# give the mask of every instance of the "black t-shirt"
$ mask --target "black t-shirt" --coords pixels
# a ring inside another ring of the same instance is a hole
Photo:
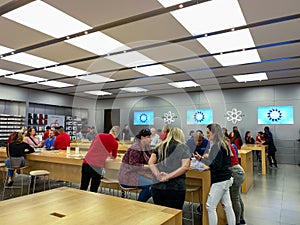
[[[9,144],[9,149],[8,149],[10,158],[11,157],[21,157],[25,155],[26,154],[35,152],[34,151],[34,150],[29,144],[24,142],[20,143],[13,142]],[[27,149],[29,151],[24,151]]]
[[[165,159],[160,156],[157,149],[154,150],[153,153],[156,154],[157,160],[157,167],[160,172],[164,172],[169,173],[174,171],[181,167],[182,163],[182,159],[189,159],[190,157],[190,153],[189,148],[187,145],[178,143],[179,142],[171,141],[169,145],[169,147],[166,153],[166,157]],[[186,189],[185,182],[185,174],[182,174],[182,175],[172,179],[166,182],[160,182],[155,178],[157,177],[154,178],[152,187],[157,189],[172,190],[184,190]]]

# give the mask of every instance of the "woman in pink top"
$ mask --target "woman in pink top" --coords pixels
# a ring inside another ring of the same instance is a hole
[[[26,135],[25,142],[29,144],[31,147],[36,148],[36,147],[39,148],[43,146],[43,145],[42,141],[41,143],[39,137],[35,136],[36,134],[36,133],[35,129],[31,127],[32,128],[29,128]]]

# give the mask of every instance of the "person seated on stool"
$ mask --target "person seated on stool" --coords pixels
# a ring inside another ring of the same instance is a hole
[[[64,129],[61,125],[60,127],[58,127],[57,131],[59,134],[56,138],[53,144],[53,147],[58,150],[66,150],[68,146],[69,148],[70,146],[70,138],[69,133],[68,135],[65,131],[64,133]]]
[[[56,140],[55,132],[53,130],[49,130],[48,136],[50,136],[45,140],[44,147],[48,150],[50,150],[55,149],[53,145],[55,140]]]
[[[150,145],[151,139],[151,133],[150,129],[142,129],[136,136],[136,140],[134,144],[132,144],[126,152],[122,160],[122,162],[118,176],[119,183],[126,188],[137,188],[142,189],[138,197],[138,201],[146,202],[151,197],[151,193],[150,189],[152,182],[152,173],[148,165],[148,162],[151,155]]]
[[[8,145],[7,152],[8,157],[19,157],[23,160],[22,161],[20,166],[25,166],[25,162],[24,155],[27,154],[35,152],[33,148],[27,143],[25,142],[23,142],[23,137],[22,132],[17,132],[13,135],[12,140],[12,142]],[[13,182],[13,178],[14,170],[8,170],[8,175],[7,173],[8,180],[7,184],[8,186],[12,186]],[[8,158],[6,161],[6,167],[9,168],[11,167],[10,163],[10,159]]]

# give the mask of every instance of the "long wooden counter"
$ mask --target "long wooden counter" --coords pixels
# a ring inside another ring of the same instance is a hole
[[[71,143],[70,146],[72,150],[75,150],[75,147],[79,147],[80,151],[86,152],[87,151],[88,151],[91,144],[91,142],[77,142],[75,143]],[[124,142],[120,141],[119,144],[118,149],[118,153],[123,154],[127,151],[127,149],[133,144],[130,142]]]
[[[182,225],[182,214],[181,210],[174,209],[127,199],[89,192],[64,187],[29,195],[0,202],[0,212],[1,224],[12,224],[19,225],[30,224],[34,225],[47,224],[58,224],[62,225],[77,224],[84,224],[89,225],[100,224],[105,225],[116,224],[129,225],[134,224],[155,225],[159,224],[166,225]]]
[[[241,148],[241,150],[251,150],[260,151],[261,153],[261,157],[262,171],[262,175],[266,175],[266,151],[268,147],[267,145],[255,144],[244,144]]]
[[[81,157],[71,157],[66,155],[66,151],[62,150],[58,151],[44,151],[41,153],[34,153],[26,155],[26,165],[29,165],[28,169],[25,173],[31,170],[45,169],[51,172],[50,177],[52,179],[67,181],[76,183],[80,183],[81,175],[81,169],[82,161]],[[187,175],[186,183],[192,185],[196,185],[201,187],[198,196],[194,196],[194,202],[199,202],[202,206],[203,213],[202,220],[202,224],[208,224],[208,220],[207,211],[205,205],[210,188],[210,171],[191,170],[186,173],[186,177]],[[222,208],[218,206],[219,225],[225,225],[226,221],[224,213]],[[0,149],[0,158],[6,159],[6,152]],[[186,195],[186,200],[190,200],[190,196]],[[70,155],[74,154],[73,150]]]

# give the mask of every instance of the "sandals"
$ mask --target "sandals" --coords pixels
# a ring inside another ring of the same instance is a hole
[[[12,186],[14,182],[15,181],[11,181],[7,183],[7,186]]]

